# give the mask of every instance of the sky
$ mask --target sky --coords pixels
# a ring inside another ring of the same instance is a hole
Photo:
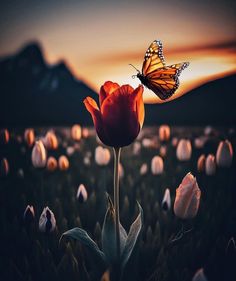
[[[140,84],[140,80],[131,78],[136,72],[129,64],[131,63],[141,70],[145,51],[153,40],[158,39],[162,41],[164,54],[167,65],[185,61],[190,61],[190,66],[181,73],[180,80],[180,86],[175,96],[175,98],[204,83],[236,72],[236,19],[235,15],[236,1],[202,0],[195,1],[183,0],[179,1],[169,0],[156,1],[152,0],[140,1],[121,1],[105,0],[101,1],[51,0],[32,1],[27,0],[9,1],[0,4],[0,57],[12,54],[28,42],[37,40],[41,45],[48,63],[53,64],[64,59],[76,77],[82,80],[98,92],[100,87],[105,81],[109,80],[124,84],[128,83],[135,87]],[[145,102],[159,102],[158,98],[150,91],[145,89]]]

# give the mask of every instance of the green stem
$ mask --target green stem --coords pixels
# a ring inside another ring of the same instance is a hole
[[[120,222],[119,213],[119,166],[120,158],[121,148],[114,148],[114,200],[115,218],[115,223],[116,241],[117,257],[117,261],[119,265],[120,255],[120,235],[119,226]]]

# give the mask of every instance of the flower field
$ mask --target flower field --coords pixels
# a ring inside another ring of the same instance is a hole
[[[122,280],[153,281],[223,280],[227,281],[236,280],[236,162],[235,158],[236,136],[235,128],[172,127],[163,133],[158,127],[144,127],[134,143],[122,149],[119,171],[120,179],[120,220],[127,232],[138,213],[137,200],[142,207],[144,216],[144,225],[141,231],[141,235],[125,269]],[[26,133],[25,129],[10,129],[8,138],[1,133],[0,155],[1,164],[0,181],[0,280],[28,281],[57,280],[82,281],[109,280],[109,273],[99,262],[90,250],[77,241],[64,238],[59,242],[61,235],[66,231],[75,227],[82,227],[98,245],[102,249],[101,237],[103,222],[107,207],[107,192],[113,199],[113,157],[111,149],[101,156],[103,149],[99,148],[96,156],[96,148],[102,145],[97,138],[94,130],[85,128],[82,132],[82,136],[70,128],[35,128],[33,137]],[[200,204],[192,218],[182,219],[175,214],[174,209],[176,190],[189,172],[193,174],[201,191]],[[40,158],[33,159],[34,139],[41,139],[46,148],[46,167],[40,167]],[[230,164],[226,154],[218,149],[221,141],[227,139],[232,145],[234,155]],[[46,211],[39,228],[39,220],[43,211],[47,206],[52,213]],[[33,210],[25,212],[27,205],[33,206]],[[167,187],[171,198],[167,196],[163,199]],[[204,273],[194,274],[203,267]],[[202,154],[206,155],[201,163],[199,158]]]

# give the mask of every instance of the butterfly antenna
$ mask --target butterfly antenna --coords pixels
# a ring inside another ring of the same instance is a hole
[[[139,74],[140,72],[134,65],[130,64],[128,65],[131,65]]]

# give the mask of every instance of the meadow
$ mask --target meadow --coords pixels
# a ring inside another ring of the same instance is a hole
[[[123,169],[120,180],[120,206],[121,222],[127,231],[137,215],[137,200],[142,207],[144,214],[144,226],[137,246],[126,268],[123,280],[152,281],[190,281],[198,269],[203,268],[208,281],[236,281],[236,249],[234,240],[236,233],[236,161],[234,156],[231,167],[227,168],[216,167],[214,175],[206,175],[205,171],[198,171],[197,162],[200,155],[216,154],[220,140],[227,139],[231,142],[235,153],[236,141],[235,128],[171,127],[171,136],[169,140],[161,141],[158,134],[158,127],[144,127],[134,144],[122,149],[121,162]],[[78,242],[65,239],[59,244],[59,240],[62,233],[77,226],[84,228],[101,248],[101,231],[107,204],[106,192],[113,198],[113,156],[110,148],[111,159],[107,165],[98,165],[95,160],[95,149],[100,144],[93,129],[86,129],[86,134],[76,142],[71,136],[71,127],[57,127],[53,128],[34,128],[36,139],[44,136],[48,130],[53,130],[58,139],[58,149],[48,150],[47,154],[57,159],[64,154],[69,161],[69,167],[50,171],[45,168],[34,168],[31,159],[32,147],[28,146],[24,139],[24,129],[9,129],[10,137],[8,142],[0,145],[0,158],[6,157],[10,167],[6,176],[1,170],[0,190],[0,281],[30,281],[54,280],[61,281],[89,281],[98,280],[100,266],[87,249]],[[183,223],[188,230],[181,239],[174,241],[173,239],[181,228],[182,222],[173,212],[176,189],[189,171],[196,177],[201,193],[200,206],[196,217]],[[56,227],[54,231],[47,233],[39,231],[39,216],[47,205],[55,215]],[[176,156],[176,147],[178,139],[189,138],[192,148],[191,159],[187,161],[179,161]],[[151,170],[151,161],[155,155],[161,155],[164,161],[164,171],[158,175],[154,175]],[[76,194],[80,184],[84,184],[88,194],[87,200],[78,200]],[[162,206],[162,201],[166,188],[170,189],[171,209]],[[27,204],[34,207],[35,215],[30,222],[25,219],[24,214]],[[147,171],[139,172],[143,163],[147,164]]]

